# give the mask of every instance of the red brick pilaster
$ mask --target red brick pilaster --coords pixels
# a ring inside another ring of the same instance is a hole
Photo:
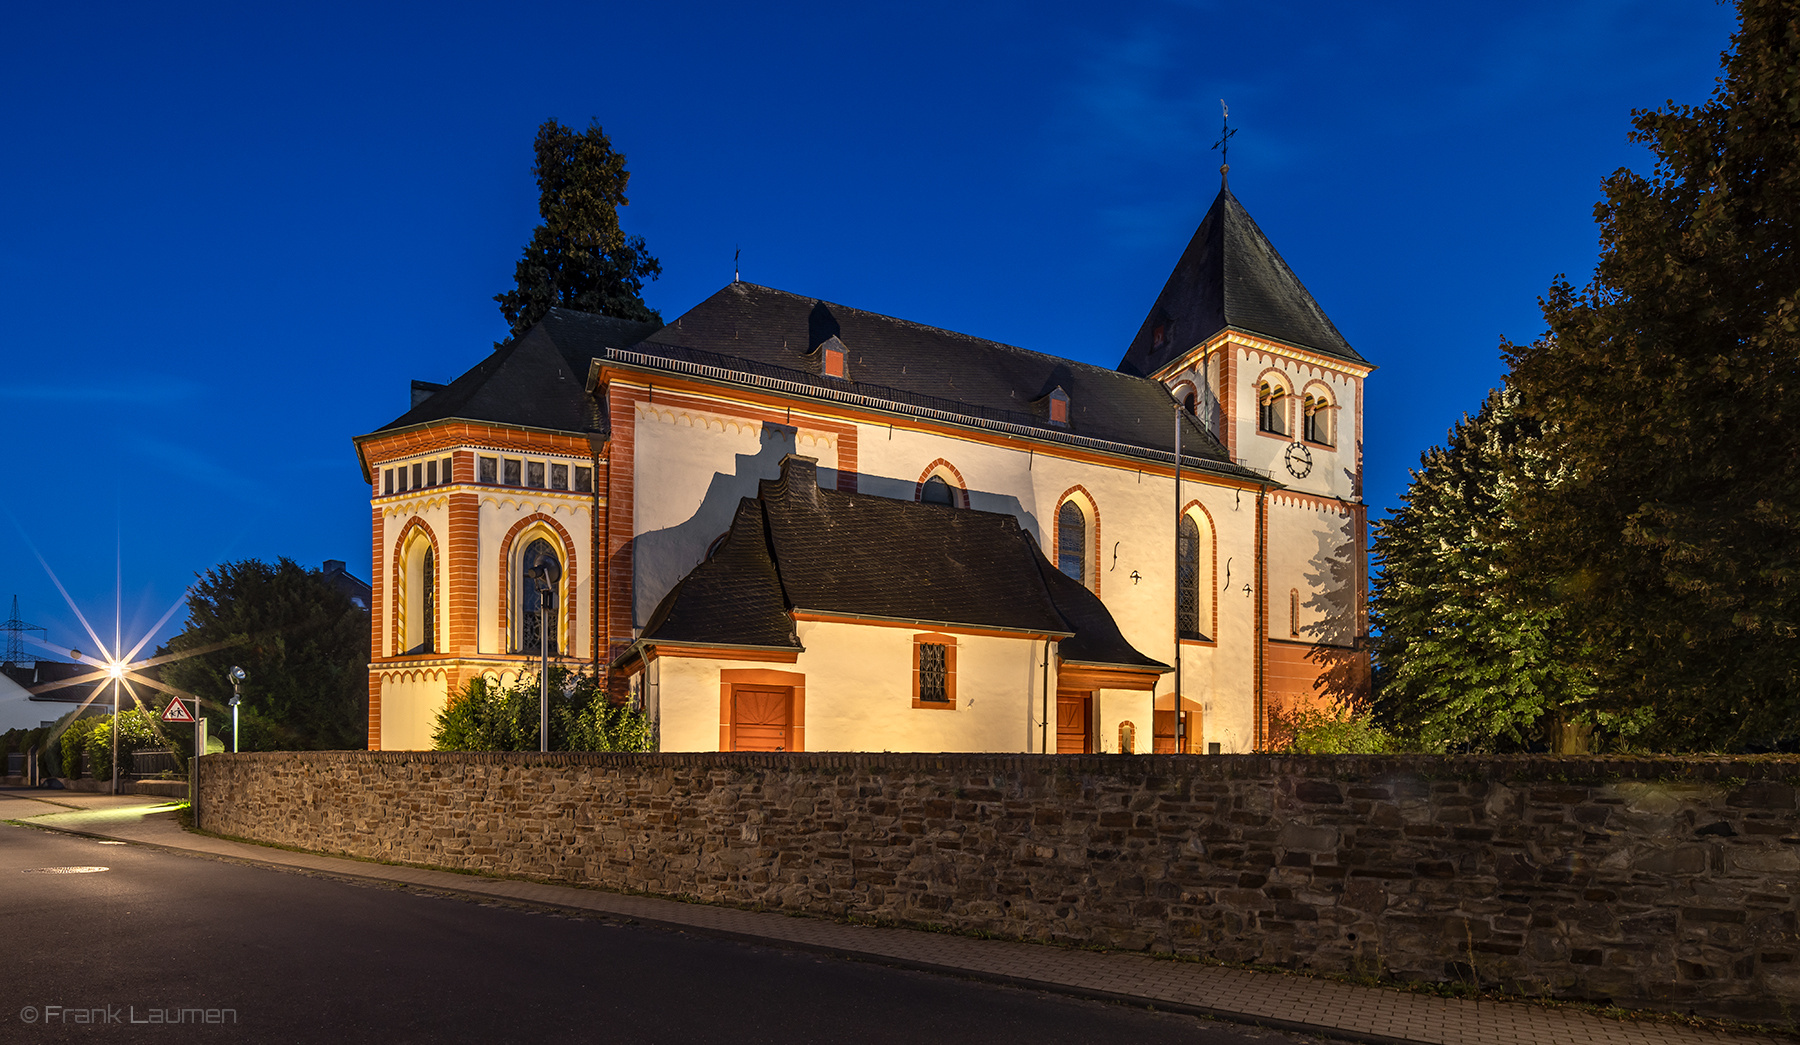
[[[608,620],[604,658],[609,661],[633,639],[632,568],[632,540],[635,523],[635,452],[636,405],[646,397],[640,390],[609,385],[607,391],[611,424],[607,495],[604,576]]]
[[[386,573],[382,545],[382,512],[378,506],[372,509],[372,522],[370,620],[370,656],[372,661],[385,655],[383,644],[383,611],[385,606],[383,577]],[[370,750],[381,750],[381,683],[372,663],[369,670],[368,746]],[[379,493],[379,469],[376,469],[377,484],[371,495]]]
[[[448,499],[447,547],[444,566],[446,589],[444,594],[447,633],[442,650],[455,656],[467,657],[476,655],[478,642],[478,570],[479,494],[460,490],[451,494]],[[471,454],[457,454],[456,471],[462,472],[465,458],[472,460]]]

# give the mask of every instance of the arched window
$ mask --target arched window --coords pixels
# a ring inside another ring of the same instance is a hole
[[[1258,391],[1259,413],[1259,431],[1280,435],[1287,435],[1286,420],[1286,388],[1277,382],[1265,380],[1260,383]]]
[[[1197,415],[1198,405],[1198,401],[1197,394],[1191,389],[1183,396],[1182,403],[1183,410],[1190,415]]]
[[[1060,571],[1082,583],[1087,583],[1085,567],[1086,531],[1086,519],[1080,507],[1072,501],[1066,501],[1058,512],[1057,565]]]
[[[553,546],[546,540],[539,538],[531,542],[520,557],[517,581],[518,632],[520,640],[517,652],[536,655],[543,647],[539,644],[546,638],[548,653],[558,654],[558,586],[562,576],[562,564]],[[548,622],[549,628],[547,634],[540,630],[541,596],[532,572],[535,567],[543,567],[550,585]]]
[[[1330,403],[1326,395],[1309,393],[1303,398],[1304,414],[1304,438],[1309,441],[1323,445],[1332,445]]]
[[[920,498],[923,503],[934,504],[953,507],[956,503],[952,489],[947,481],[939,475],[933,475],[924,482]]]
[[[1198,589],[1200,548],[1198,527],[1190,516],[1184,514],[1178,522],[1177,543],[1178,630],[1183,637],[1197,637],[1203,633],[1200,615],[1200,593]]]

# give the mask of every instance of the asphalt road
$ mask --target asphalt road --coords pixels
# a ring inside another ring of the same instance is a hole
[[[1274,1045],[1312,1040],[1244,1027],[665,930],[276,871],[0,824],[0,1043],[117,1041],[396,1042],[807,1043],[1185,1043]],[[51,873],[43,868],[105,867],[91,873]]]

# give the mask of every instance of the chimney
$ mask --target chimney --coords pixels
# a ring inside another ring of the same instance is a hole
[[[346,570],[346,562],[342,560],[325,560],[323,564],[323,572],[327,574],[342,573]]]
[[[444,388],[444,384],[422,381],[414,379],[411,383],[411,401],[409,409],[416,407]]]
[[[789,453],[782,459],[781,482],[790,496],[796,495],[809,504],[816,505],[818,492],[817,459],[797,454]]]

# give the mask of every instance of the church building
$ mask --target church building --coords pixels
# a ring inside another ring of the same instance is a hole
[[[1374,367],[1353,350],[1229,190],[1223,188],[1112,370],[745,282],[733,282],[662,327],[558,309],[446,386],[414,381],[411,410],[355,442],[372,497],[370,748],[429,749],[436,715],[470,678],[535,675],[540,656],[607,677],[612,691],[649,712],[661,750],[1238,753],[1278,743],[1283,713],[1367,690],[1365,507],[1362,501],[1362,382]]]

